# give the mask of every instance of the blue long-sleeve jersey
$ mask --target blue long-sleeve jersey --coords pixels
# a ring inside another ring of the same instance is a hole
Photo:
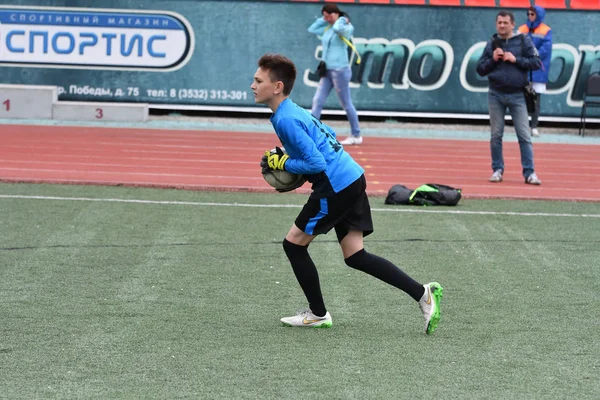
[[[364,169],[344,150],[342,145],[337,141],[335,132],[328,126],[324,124],[307,111],[296,104],[288,98],[281,103],[270,119],[278,138],[288,154],[289,158],[285,165],[285,169],[292,173],[303,174],[312,185],[313,192],[310,196],[321,198],[330,196],[341,191],[355,181],[364,173]]]

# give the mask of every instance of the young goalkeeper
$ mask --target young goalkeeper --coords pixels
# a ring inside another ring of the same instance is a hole
[[[294,273],[309,303],[309,308],[294,316],[280,319],[287,326],[322,328],[332,326],[332,317],[326,308],[320,287],[318,272],[308,252],[308,246],[317,235],[325,234],[334,228],[346,265],[371,275],[405,292],[418,302],[425,319],[424,333],[431,334],[436,328],[440,318],[440,301],[442,297],[442,288],[437,281],[421,285],[388,260],[365,251],[362,239],[373,232],[371,212],[366,192],[366,181],[363,168],[347,153],[337,140],[334,131],[288,98],[296,78],[296,68],[291,60],[279,54],[266,54],[260,58],[251,88],[256,102],[267,105],[273,112],[270,120],[279,139],[287,154],[266,152],[261,162],[261,167],[304,175],[312,185],[312,193],[283,241],[283,248],[291,264]]]

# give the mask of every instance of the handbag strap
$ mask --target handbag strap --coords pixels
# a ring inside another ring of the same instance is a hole
[[[361,62],[361,57],[359,53],[353,43],[343,36],[341,35],[339,35],[342,40],[352,49],[353,53],[355,53],[357,57],[356,64],[360,64]]]
[[[362,60],[360,54],[353,43],[341,34],[337,34],[343,42],[344,41],[352,50],[354,54],[355,53],[357,57],[356,64],[360,64]],[[331,26],[332,25],[328,25],[324,30],[324,32],[328,30]],[[328,48],[331,41],[332,35],[329,42],[328,46]]]

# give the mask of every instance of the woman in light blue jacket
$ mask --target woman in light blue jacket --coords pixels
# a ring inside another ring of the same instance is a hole
[[[315,117],[320,118],[323,106],[331,90],[335,87],[338,98],[345,111],[351,127],[351,136],[341,141],[341,145],[353,145],[362,143],[357,113],[351,99],[350,89],[349,85],[352,73],[349,64],[348,45],[342,38],[351,39],[354,29],[347,14],[343,13],[335,4],[324,4],[321,16],[307,30],[320,37],[322,42],[322,58],[326,66],[326,74],[320,79],[318,87],[313,99],[311,112]]]

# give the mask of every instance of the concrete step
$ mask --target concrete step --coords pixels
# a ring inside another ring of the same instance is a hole
[[[5,119],[52,119],[53,104],[58,101],[57,86],[16,85],[6,84],[0,84],[0,118]]]
[[[98,102],[85,102],[59,101],[54,103],[52,108],[54,120],[96,121],[119,122],[143,122],[147,121],[149,113],[147,103],[120,103]]]

